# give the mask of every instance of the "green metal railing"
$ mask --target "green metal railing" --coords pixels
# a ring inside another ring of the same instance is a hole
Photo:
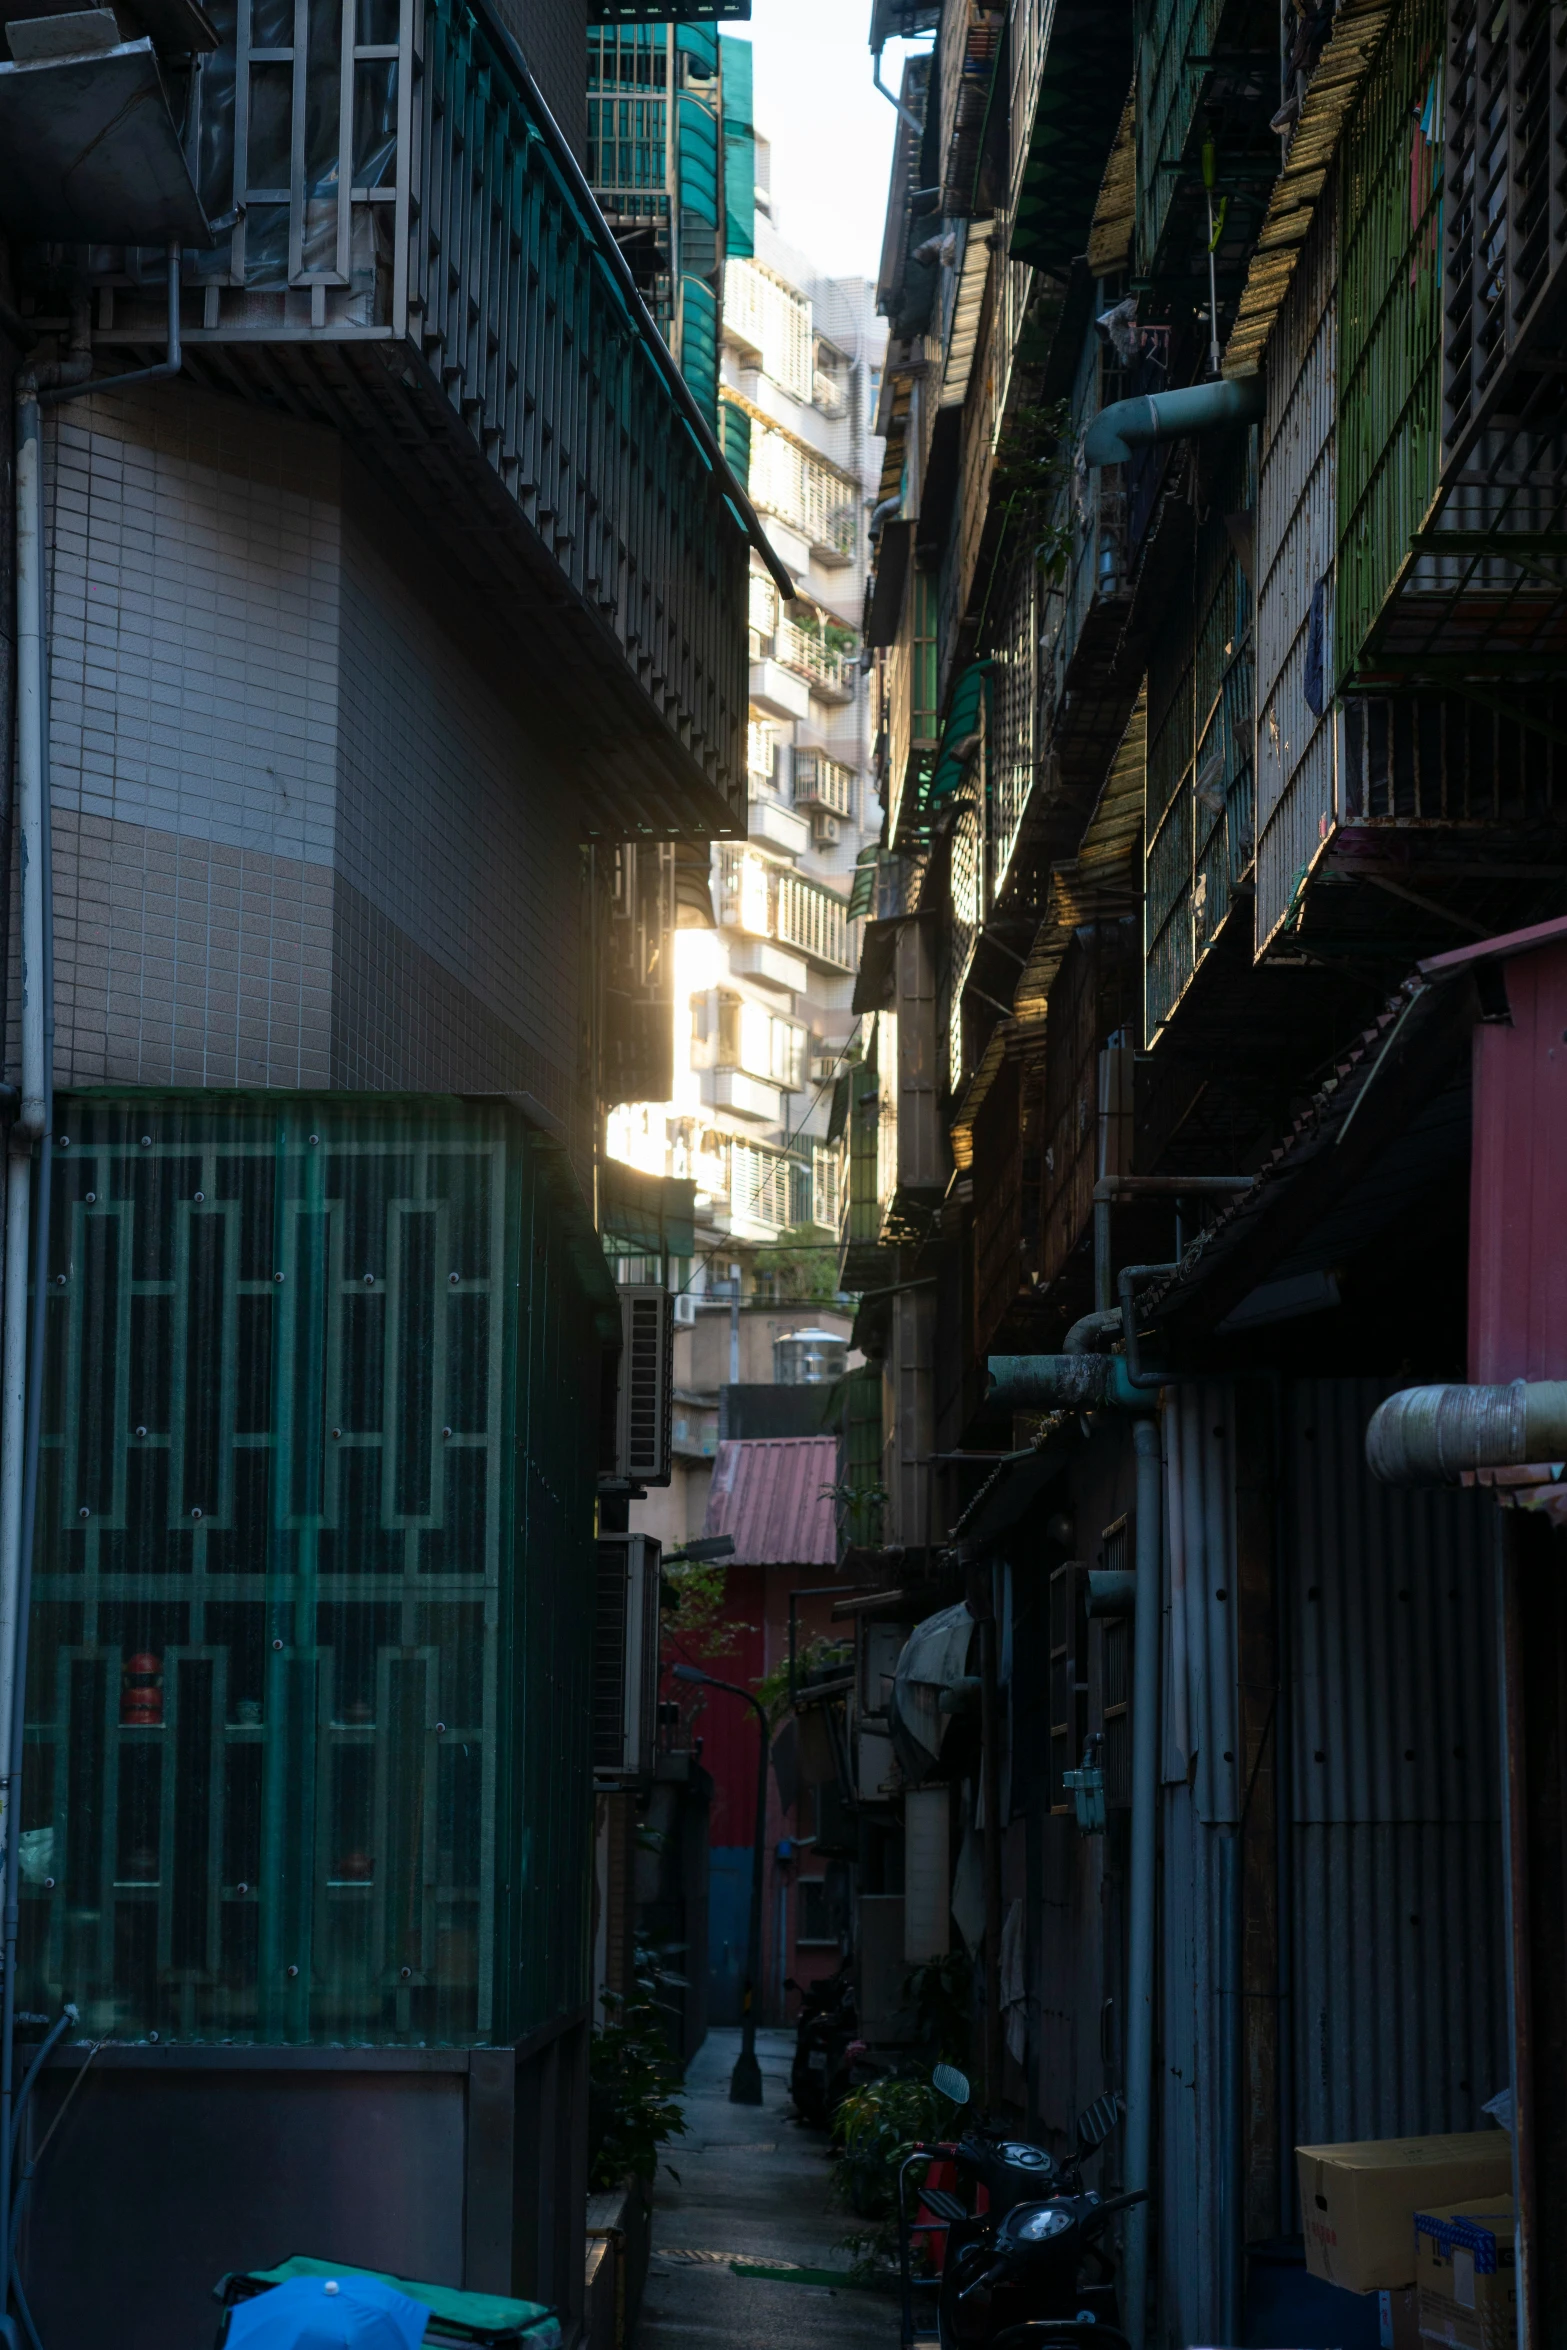
[[[1145,1035],[1151,1043],[1173,1011],[1236,903],[1236,891],[1254,856],[1255,809],[1253,595],[1223,517],[1254,508],[1256,497],[1256,435],[1247,433],[1217,480],[1196,544],[1192,604],[1196,627],[1167,629],[1149,672],[1149,752],[1146,778]]]
[[[1442,381],[1442,59],[1444,16],[1441,0],[1407,0],[1369,72],[1341,147],[1337,432],[1338,529],[1335,662],[1340,683],[1350,679],[1436,496],[1441,459]]]
[[[509,1110],[341,1097],[76,1097],[59,1103],[44,1435],[22,1818],[24,1997],[35,2007],[74,1998],[91,2033],[260,2042],[507,2041],[586,1996],[588,1758],[572,1727],[588,1710],[597,1364],[589,1233],[577,1230],[551,1154]]]
[[[1135,251],[1140,271],[1153,265],[1176,190],[1177,168],[1194,133],[1205,86],[1204,60],[1210,59],[1228,0],[1139,0],[1136,15],[1137,156],[1138,160]]]

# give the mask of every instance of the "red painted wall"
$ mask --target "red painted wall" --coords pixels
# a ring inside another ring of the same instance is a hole
[[[1478,1024],[1474,1041],[1469,1341],[1470,1378],[1481,1384],[1567,1376],[1567,942],[1511,957],[1503,966],[1511,1021]]]
[[[702,1739],[702,1763],[714,1781],[710,1818],[710,1846],[721,1848],[749,1847],[754,1833],[758,1730],[752,1709],[720,1691],[705,1692],[673,1682],[665,1672],[664,1695],[677,1697],[694,1733]],[[775,1775],[769,1770],[763,1925],[763,2020],[780,2023],[798,2012],[798,1998],[787,1995],[780,2011],[777,1993],[782,1977],[791,1976],[803,1984],[833,1970],[839,1959],[835,1950],[797,1946],[797,1877],[822,1873],[824,1866],[807,1853],[783,1869],[775,1858],[780,1839],[809,1831],[809,1824],[782,1810]],[[740,1629],[721,1655],[692,1658],[715,1676],[751,1688],[788,1658],[789,1593],[826,1581],[821,1569],[731,1567],[726,1578],[726,1613]],[[815,1633],[842,1631],[831,1624],[831,1596],[799,1602],[797,1640],[802,1651]],[[784,1951],[779,1961],[780,1880],[783,1886]],[[665,1664],[680,1660],[680,1649],[666,1636]]]

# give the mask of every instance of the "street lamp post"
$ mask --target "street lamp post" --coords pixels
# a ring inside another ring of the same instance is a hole
[[[756,2051],[756,2003],[761,1981],[761,1949],[764,1885],[769,1727],[765,1710],[756,1695],[740,1686],[716,1679],[691,1664],[676,1664],[673,1669],[674,1677],[683,1682],[720,1690],[737,1697],[750,1706],[757,1716],[760,1736],[746,1971],[742,2012],[742,2045],[731,2074],[730,2102],[760,2106],[763,2102],[761,2073]]]

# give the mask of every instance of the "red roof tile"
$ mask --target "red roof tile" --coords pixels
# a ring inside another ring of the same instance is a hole
[[[837,1442],[830,1437],[725,1440],[718,1446],[703,1535],[729,1534],[736,1545],[731,1564],[833,1567],[838,1563],[835,1509],[830,1490],[837,1477]]]

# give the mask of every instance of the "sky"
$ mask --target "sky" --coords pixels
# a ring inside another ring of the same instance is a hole
[[[774,218],[781,234],[829,276],[876,276],[896,120],[894,108],[875,90],[867,38],[871,0],[753,0],[752,23],[732,28],[753,41],[755,127],[771,141]],[[890,43],[883,60],[884,79],[895,89],[900,83],[904,45]]]

